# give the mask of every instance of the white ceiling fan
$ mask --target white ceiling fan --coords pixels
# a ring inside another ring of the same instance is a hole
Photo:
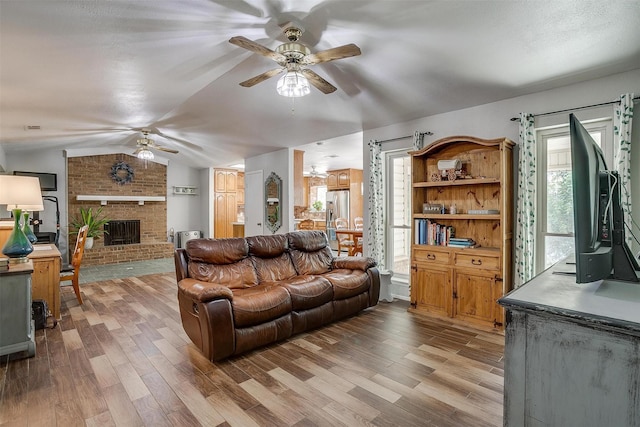
[[[281,73],[286,72],[285,76],[281,78],[282,83],[279,80],[278,93],[285,96],[302,96],[308,93],[308,90],[301,94],[281,94],[280,85],[287,84],[286,77],[293,78],[297,81],[306,79],[312,85],[325,94],[333,93],[337,88],[307,67],[313,65],[360,55],[362,50],[354,44],[349,44],[314,53],[306,46],[298,41],[304,31],[298,25],[285,25],[283,31],[288,41],[272,50],[242,36],[232,37],[229,42],[238,46],[269,58],[277,62],[280,67],[263,73],[240,83],[244,87],[251,87]]]
[[[170,153],[175,154],[179,153],[179,151],[174,149],[168,148],[157,144],[151,139],[149,137],[150,129],[141,129],[143,136],[142,138],[137,140],[137,149],[132,153],[141,159],[150,160],[154,158],[153,153],[149,150],[152,149],[162,151]]]
[[[314,165],[311,166],[311,172],[310,170],[309,176],[313,178],[325,178],[327,177],[326,173],[324,173],[316,171],[316,166]]]

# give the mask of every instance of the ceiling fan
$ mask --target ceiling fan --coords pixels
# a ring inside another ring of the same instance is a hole
[[[328,176],[324,173],[323,173],[316,171],[316,166],[314,165],[311,166],[311,172],[310,170],[309,176],[315,178],[325,178]]]
[[[153,159],[153,154],[149,149],[153,149],[170,153],[176,154],[180,151],[173,149],[164,147],[157,144],[151,139],[149,137],[150,129],[141,129],[143,136],[142,138],[137,140],[137,148],[133,154],[143,159]]]
[[[288,73],[281,80],[290,75],[296,76],[301,75],[305,77],[309,83],[325,94],[335,92],[337,88],[311,70],[307,66],[360,55],[362,50],[354,44],[349,44],[314,53],[306,46],[298,41],[304,31],[293,24],[284,27],[284,34],[289,41],[272,50],[242,36],[232,37],[229,42],[238,46],[274,60],[280,67],[263,73],[240,83],[244,87],[251,87],[259,83],[284,72]],[[303,96],[301,95],[284,95],[288,96]]]

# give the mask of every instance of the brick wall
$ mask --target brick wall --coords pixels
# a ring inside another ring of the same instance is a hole
[[[104,155],[68,158],[68,210],[70,219],[78,215],[81,207],[92,207],[94,211],[101,206],[99,201],[77,201],[77,195],[157,196],[167,196],[167,166],[148,161],[146,168],[143,161],[133,156],[122,154]],[[146,202],[142,206],[135,202],[109,202],[103,208],[103,212],[108,218],[116,220],[140,219],[141,238],[140,244],[126,245],[104,246],[102,238],[95,240],[93,248],[84,252],[83,265],[98,265],[172,257],[174,248],[173,244],[167,242],[167,202]],[[125,161],[133,170],[133,180],[129,183],[121,185],[114,181],[111,175],[112,166],[118,161]],[[75,236],[69,236],[69,242],[75,242]],[[72,243],[69,250],[73,250]]]

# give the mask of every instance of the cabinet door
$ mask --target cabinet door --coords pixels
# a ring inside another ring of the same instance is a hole
[[[237,189],[237,172],[233,171],[228,171],[225,176],[226,187],[226,191],[229,192],[235,192]]]
[[[502,282],[496,278],[496,274],[482,274],[471,272],[456,270],[454,279],[455,285],[454,301],[455,309],[454,316],[459,318],[486,323],[491,323],[499,327],[498,323],[502,324],[502,309],[496,302],[502,295],[501,288]]]
[[[237,204],[240,205],[244,205],[245,201],[245,190],[243,189],[238,189],[236,192],[237,200]]]
[[[337,176],[337,186],[340,188],[349,188],[350,184],[350,175],[349,170],[341,170],[343,171],[338,171]]]
[[[235,191],[234,193],[227,193],[226,208],[226,218],[225,229],[226,229],[225,233],[226,237],[234,237],[233,226],[233,222],[237,222],[237,199]]]
[[[235,216],[230,216],[231,209],[229,207],[229,199],[233,200],[233,208],[235,212],[237,208],[235,204],[236,199],[234,194],[232,198],[232,193],[216,193],[214,201],[214,218],[213,225],[214,237],[217,239],[223,239],[227,237],[233,237],[233,228],[231,223],[235,220]]]
[[[42,299],[46,300],[49,308],[56,319],[60,317],[59,276],[60,278],[60,261],[59,257],[48,257],[44,258],[35,258],[32,260],[33,264],[32,283],[32,299]]]
[[[418,264],[412,268],[411,277],[411,302],[415,309],[450,316],[451,314],[452,289],[451,284],[451,269],[446,267],[435,267]]]
[[[222,170],[217,170],[217,168],[214,172],[214,191],[217,192],[225,192],[227,191],[226,184],[227,184],[226,179],[226,171]]]
[[[326,183],[328,191],[329,190],[334,190],[338,188],[338,176],[337,171],[331,171],[327,173]]]

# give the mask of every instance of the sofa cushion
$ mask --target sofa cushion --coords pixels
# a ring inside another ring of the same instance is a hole
[[[231,238],[229,239],[194,239],[187,242],[186,251],[189,259],[188,270],[189,277],[199,280],[226,286],[233,289],[252,287],[258,284],[258,280],[254,266],[248,255],[248,244],[244,238]]]
[[[246,238],[249,248],[249,255],[251,256],[256,269],[259,282],[276,281],[292,278],[297,274],[288,252],[288,240],[286,235],[272,235],[270,236],[252,236]]]
[[[333,255],[329,246],[326,235],[323,231],[299,231],[286,234],[288,238],[291,258],[294,266],[299,275],[318,275],[330,272],[333,259]]]
[[[305,310],[314,308],[333,300],[333,288],[328,280],[320,276],[297,276],[290,279],[278,282],[276,283],[288,290],[291,297],[292,305],[293,310]]]
[[[359,294],[366,292],[370,286],[368,273],[360,270],[341,269],[337,269],[323,275],[333,286],[334,300],[340,300],[352,297]]]
[[[240,289],[234,289],[232,304],[235,327],[244,327],[251,326],[267,322],[280,317],[291,312],[292,308],[291,299],[288,291],[284,288],[275,284],[262,284],[250,288]]]

